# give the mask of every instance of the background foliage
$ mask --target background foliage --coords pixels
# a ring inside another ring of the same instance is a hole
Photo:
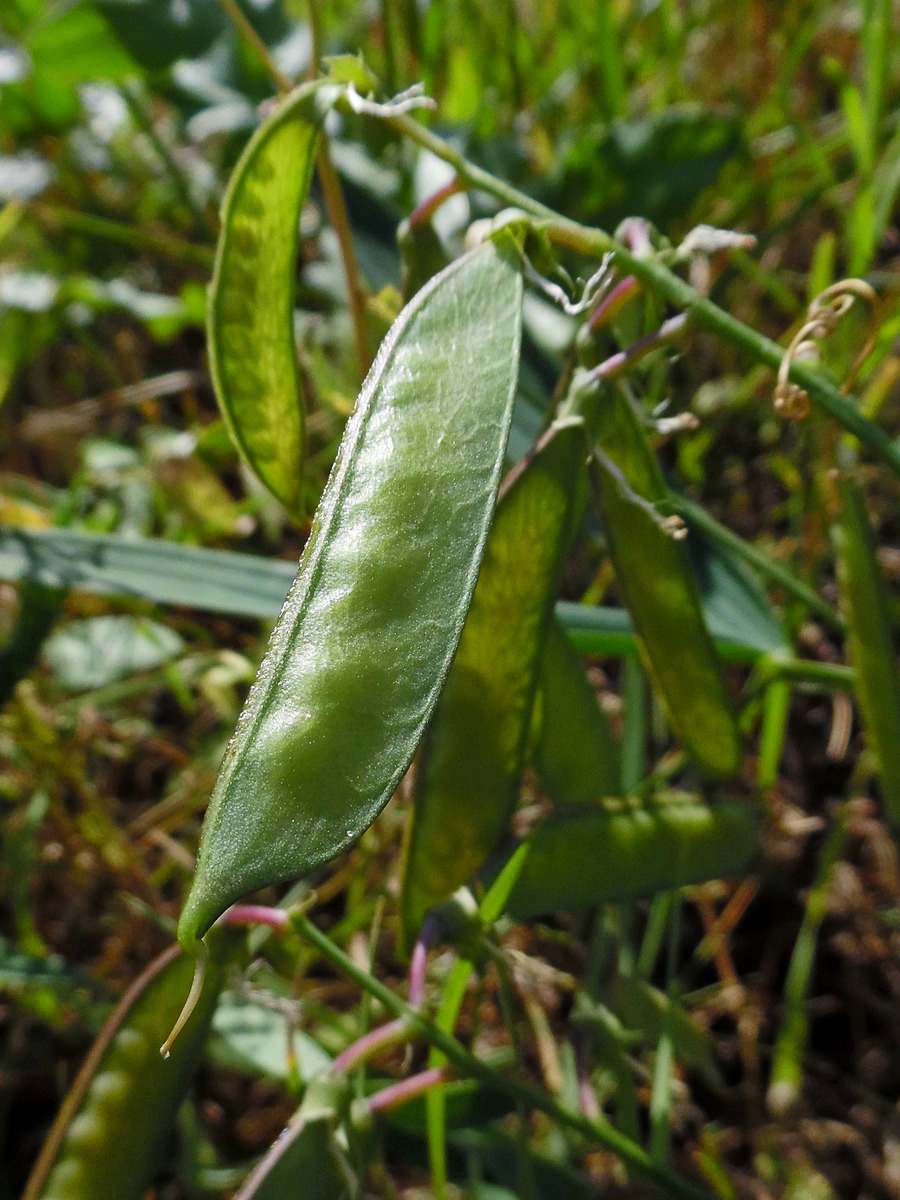
[[[7,0],[0,30],[0,468],[0,769],[0,1173],[0,1190],[17,1195],[73,1073],[114,999],[173,935],[216,769],[306,536],[241,466],[216,410],[204,361],[205,298],[226,179],[273,89],[263,63],[216,0],[53,3]],[[706,588],[713,630],[757,651],[777,649],[820,665],[830,685],[781,691],[786,740],[739,652],[730,672],[755,749],[744,776],[766,786],[764,853],[753,878],[551,921],[500,925],[501,966],[480,964],[459,1027],[480,1052],[521,1059],[551,1093],[576,1087],[575,1049],[591,1047],[594,1091],[618,1127],[727,1196],[889,1197],[900,1190],[899,881],[883,796],[846,690],[832,690],[846,660],[842,625],[773,584],[731,590],[720,580]],[[757,247],[732,251],[694,282],[749,325],[787,344],[812,298],[841,276],[862,274],[879,292],[877,313],[843,325],[823,351],[824,366],[843,380],[872,327],[876,342],[856,384],[867,414],[892,433],[898,425],[900,65],[890,51],[900,12],[885,0],[851,3],[469,3],[464,0],[324,5],[315,29],[304,4],[273,0],[242,7],[283,73],[300,79],[317,53],[361,53],[389,95],[419,80],[438,105],[431,124],[475,161],[572,218],[612,230],[625,217],[646,216],[674,246],[699,222],[754,233]],[[634,383],[649,408],[697,414],[700,428],[662,445],[663,468],[691,500],[835,605],[834,508],[827,471],[837,434],[823,417],[786,425],[772,411],[772,375],[723,342],[694,331],[672,357],[651,359]],[[312,1063],[339,1052],[375,1020],[371,1007],[310,948],[259,941],[255,963],[217,1012],[214,1038],[155,1195],[227,1195],[289,1117]],[[366,338],[373,351],[412,287],[396,239],[398,223],[450,177],[443,164],[383,126],[334,120],[328,127],[364,287]],[[316,188],[302,216],[297,337],[310,440],[304,509],[313,512],[360,379],[340,249]],[[617,1162],[483,1092],[459,1094],[450,1173],[466,1195],[591,1195],[602,1180],[626,1187]],[[317,876],[318,919],[355,961],[401,986],[395,868],[405,807],[399,796],[357,846]],[[611,626],[602,644],[583,635],[594,682],[639,779],[666,732],[633,656],[616,652]],[[510,452],[517,459],[538,433],[568,359],[573,323],[533,293],[526,304],[527,344]],[[421,1111],[399,1109],[371,1170],[371,1193],[411,1195],[427,1185]],[[895,479],[865,456],[857,467],[896,621],[899,505]],[[564,599],[617,606],[602,530],[594,529],[567,566]],[[497,206],[478,191],[447,201],[436,220],[435,261],[458,249],[467,223]],[[611,354],[667,315],[652,296],[623,312],[604,352]],[[159,552],[125,540],[98,565],[88,534],[167,540]],[[27,529],[56,531],[51,558],[35,565]],[[677,1022],[651,1009],[648,984],[679,1001]],[[793,1089],[787,1106],[770,1092],[774,1057]],[[403,1070],[401,1053],[378,1062],[381,1079]],[[432,964],[435,989],[451,967],[448,955]]]

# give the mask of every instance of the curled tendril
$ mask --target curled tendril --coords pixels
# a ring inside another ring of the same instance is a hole
[[[818,295],[808,308],[806,320],[790,342],[779,368],[774,398],[775,412],[789,420],[803,420],[811,410],[807,391],[789,379],[789,374],[794,363],[815,353],[818,348],[817,343],[830,335],[857,298],[862,300],[873,310],[877,299],[876,294],[870,285],[861,279],[853,278],[837,282]],[[851,387],[859,370],[873,348],[876,337],[874,331],[868,339],[854,365],[844,386],[845,393]]]
[[[613,279],[612,261],[614,256],[610,252],[604,256],[600,265],[584,285],[580,299],[572,301],[561,286],[542,276],[523,253],[523,261],[525,278],[540,289],[549,299],[560,307],[567,315],[578,316],[587,311],[596,301],[598,297],[608,291]]]
[[[417,109],[436,109],[436,101],[424,94],[424,85],[418,82],[387,101],[379,102],[371,100],[360,95],[352,81],[347,88],[347,100],[351,109],[357,114],[363,114],[379,117],[390,117],[404,114]]]

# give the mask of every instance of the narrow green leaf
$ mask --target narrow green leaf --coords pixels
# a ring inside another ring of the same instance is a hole
[[[570,540],[576,484],[587,451],[584,430],[580,422],[554,428],[534,456],[515,469],[504,487],[460,645],[417,764],[414,799],[402,887],[401,906],[406,937],[414,938],[428,909],[446,899],[477,870],[505,832],[515,803],[526,747],[543,639]]]
[[[851,477],[843,477],[838,484],[839,513],[833,528],[842,605],[848,628],[848,653],[856,672],[857,694],[869,743],[878,761],[880,778],[888,819],[895,830],[900,828],[900,684],[889,598],[876,558],[874,540],[861,493]]]
[[[313,169],[321,120],[342,89],[320,80],[305,84],[291,93],[253,136],[238,162],[226,193],[208,311],[209,357],[215,391],[226,424],[245,461],[293,515],[301,516],[301,477],[304,442],[304,422],[294,338],[294,301],[300,213]]]
[[[710,805],[694,794],[661,793],[648,802],[635,798],[599,802],[590,809],[551,815],[526,840],[531,848],[509,902],[509,913],[521,919],[560,909],[572,910],[649,895],[660,891],[743,872],[759,850],[757,811],[742,800],[727,800]]]
[[[388,334],[348,424],[300,566],[217,781],[201,840],[197,872],[179,927],[183,944],[192,945],[228,905],[249,890],[302,875],[351,845],[381,811],[410,762],[446,678],[471,599],[495,501],[515,389],[520,339],[522,283],[515,256],[491,241],[437,275],[403,311]]]
[[[667,493],[656,457],[628,398],[618,389],[605,395],[596,410],[598,443],[597,478],[602,514],[619,585],[674,731],[697,764],[711,775],[725,777],[737,772],[742,752],[738,730],[721,667],[704,618],[698,590],[683,548],[663,527],[655,507],[665,503]]]
[[[222,969],[210,963],[197,1006],[166,1060],[160,1057],[159,1047],[181,1009],[194,968],[194,961],[173,946],[152,963],[126,994],[100,1034],[61,1109],[29,1181],[22,1200],[141,1200],[160,1162],[160,1156],[201,1051],[222,981]]]
[[[0,579],[11,582],[32,579],[50,586],[120,597],[140,598],[167,605],[183,605],[207,611],[264,619],[277,617],[297,569],[290,563],[237,552],[211,550],[164,541],[105,534],[90,534],[63,528],[38,531],[21,527],[0,528]],[[628,613],[618,608],[602,608],[562,601],[556,605],[556,615],[580,653],[634,654],[638,644]],[[752,664],[761,659],[760,647],[742,640],[740,630],[717,626],[711,613],[710,626],[722,661]]]
[[[541,660],[538,693],[535,706],[537,733],[533,762],[544,789],[555,804],[571,807],[594,801],[599,796],[618,794],[620,789],[619,752],[612,731],[600,706],[597,695],[587,679],[583,665],[557,618],[550,622]]]
[[[257,618],[277,617],[296,572],[295,564],[234,552],[217,551],[164,541],[103,534],[90,534],[67,529],[0,528],[0,578],[12,582],[30,580],[47,587],[150,600],[164,605],[186,605],[203,610]]]

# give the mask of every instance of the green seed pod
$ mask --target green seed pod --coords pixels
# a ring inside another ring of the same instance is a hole
[[[847,624],[849,657],[856,670],[857,695],[869,743],[877,758],[884,801],[890,823],[895,830],[900,828],[900,684],[895,647],[895,631],[890,610],[890,603],[875,553],[874,539],[860,491],[851,478],[843,477],[838,484],[839,513],[833,525],[842,607]]]
[[[308,190],[322,119],[343,89],[321,79],[293,90],[251,138],[236,166],[225,196],[214,274],[209,293],[208,318],[209,359],[215,392],[229,432],[249,467],[294,516],[301,517],[302,467],[304,448],[304,418],[294,338],[295,267],[298,248],[300,210]]]
[[[582,423],[572,422],[553,428],[531,458],[522,462],[505,485],[488,542],[480,576],[454,663],[424,742],[416,773],[413,810],[407,844],[401,902],[406,939],[415,938],[426,911],[455,892],[483,863],[507,829],[516,798],[526,747],[542,646],[570,539],[576,484],[583,467],[587,445]]]
[[[740,737],[721,666],[703,616],[701,600],[683,546],[668,533],[653,507],[666,501],[666,490],[655,454],[629,400],[619,389],[603,393],[596,407],[597,479],[602,514],[617,580],[671,724],[687,752],[708,775],[725,778],[736,773],[741,761]]]
[[[596,802],[592,808],[550,815],[526,840],[529,852],[508,903],[508,912],[521,920],[556,910],[575,910],[600,904],[621,901],[743,872],[759,851],[759,813],[752,805],[730,798],[711,805],[692,793],[660,793],[648,801],[637,798]]]
[[[203,830],[196,875],[178,930],[183,944],[191,948],[230,903],[253,889],[302,875],[351,845],[381,811],[407,767],[443,686],[471,599],[495,501],[515,393],[520,339],[522,283],[517,258],[505,241],[485,243],[434,278],[401,313],[384,342],[346,429],[298,571],[223,763]]]
[[[197,1063],[221,987],[222,970],[210,965],[192,1014],[165,1061],[158,1050],[181,1008],[196,964],[174,946],[157,958],[130,988],[105,1025],[73,1085],[52,1128],[25,1191],[23,1200],[141,1200],[160,1161],[159,1157]]]
[[[246,1180],[233,1200],[293,1200],[302,1193],[303,1200],[350,1200],[359,1193],[346,1152],[338,1140],[337,1131],[341,1109],[346,1107],[347,1083],[344,1078],[325,1075],[313,1079],[294,1118]]]
[[[550,623],[541,661],[536,709],[536,733],[532,760],[543,787],[555,805],[571,807],[592,803],[598,796],[614,796],[620,791],[619,753],[612,731],[585,673],[583,664],[558,620],[554,619]]]

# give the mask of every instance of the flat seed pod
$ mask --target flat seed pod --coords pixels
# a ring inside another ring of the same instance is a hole
[[[218,996],[223,972],[211,963],[193,1013],[165,1061],[158,1048],[180,1012],[194,969],[194,961],[174,946],[155,960],[132,986],[105,1025],[63,1105],[29,1181],[22,1200],[141,1200],[160,1162],[160,1154],[199,1057]]]
[[[759,851],[759,812],[741,800],[726,800],[710,805],[694,794],[661,793],[648,802],[636,798],[598,802],[592,808],[551,815],[526,839],[530,850],[508,902],[508,912],[519,920],[558,910],[574,910],[651,895],[659,891],[742,873]]]
[[[570,807],[594,802],[598,796],[614,796],[620,791],[619,752],[612,731],[585,672],[583,663],[558,620],[554,618],[550,624],[540,663],[535,744],[532,755],[533,765],[548,796],[556,805]]]
[[[406,939],[414,938],[428,909],[446,899],[481,866],[507,829],[516,798],[525,753],[542,646],[570,539],[576,483],[583,466],[587,445],[581,422],[556,427],[531,459],[523,462],[504,488],[484,556],[481,573],[454,663],[424,742],[416,773],[413,809],[407,843],[401,902]]]
[[[597,408],[597,475],[602,515],[617,579],[669,720],[683,746],[700,768],[713,777],[728,777],[737,771],[741,758],[740,737],[721,666],[703,616],[699,593],[682,545],[670,537],[651,508],[665,501],[666,491],[655,453],[627,397],[617,389],[604,394]]]
[[[496,498],[517,379],[522,288],[517,257],[508,246],[489,241],[436,276],[400,314],[379,352],[347,427],[297,574],[226,755],[205,822],[195,878],[178,931],[183,944],[191,947],[230,903],[255,888],[303,875],[350,845],[376,818],[407,768],[448,673],[471,598]]]
[[[900,826],[900,685],[889,597],[876,557],[874,540],[862,496],[852,478],[844,477],[838,483],[839,514],[833,525],[842,607],[847,622],[849,656],[856,671],[858,700],[862,713],[867,738],[877,758],[884,801],[890,823],[895,830]]]
[[[312,1080],[299,1110],[289,1125],[247,1178],[233,1200],[293,1200],[302,1195],[303,1200],[350,1200],[360,1192],[336,1133],[339,1122],[339,1110],[345,1103],[346,1080],[339,1078],[324,1076]]]
[[[308,191],[322,118],[342,90],[333,84],[317,81],[303,85],[288,95],[252,137],[237,164],[226,193],[208,308],[209,359],[216,396],[229,432],[248,466],[293,515],[301,516],[304,419],[294,337],[295,281],[300,209]]]

